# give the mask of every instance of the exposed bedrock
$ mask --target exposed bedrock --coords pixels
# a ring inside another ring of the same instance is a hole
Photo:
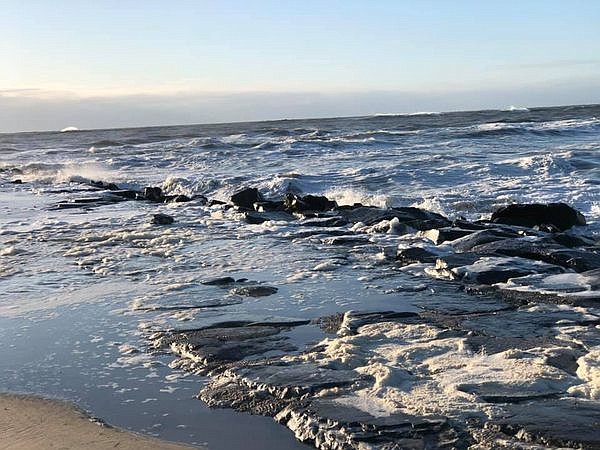
[[[154,203],[177,203],[195,201],[201,204],[207,204],[207,198],[199,194],[191,197],[181,194],[165,194],[160,187],[146,187],[140,191],[132,189],[121,189],[117,184],[91,180],[85,184],[88,184],[97,191],[102,191],[99,196],[83,198],[76,198],[66,202],[59,203],[56,207],[58,209],[89,208],[112,204],[130,200],[146,201]]]
[[[507,282],[509,279],[537,274],[552,274],[563,273],[564,269],[551,264],[520,258],[492,257],[479,257],[473,258],[473,255],[460,255],[459,257],[475,259],[472,263],[466,258],[459,264],[466,264],[450,268],[450,265],[459,263],[452,258],[442,259],[437,258],[435,268],[428,271],[429,274],[433,274],[437,277],[443,277],[468,283],[477,283],[486,285],[490,285]]]
[[[600,448],[600,433],[597,426],[600,410],[595,358],[600,338],[594,330],[600,323],[600,316],[586,309],[552,305],[543,305],[459,315],[394,311],[352,312],[316,321],[337,332],[316,344],[299,350],[285,333],[298,326],[308,326],[302,321],[222,323],[212,327],[155,336],[155,347],[169,347],[182,358],[176,365],[213,377],[198,396],[209,405],[271,416],[292,430],[297,438],[320,449],[506,449]]]
[[[515,239],[505,239],[475,246],[471,250],[476,253],[483,254],[491,254],[518,257],[545,262],[549,264],[553,264],[579,272],[600,268],[600,254],[590,250],[568,248],[556,243],[550,242],[543,239],[532,239],[519,238]]]
[[[411,245],[401,244],[393,258],[400,266],[413,266],[411,273],[421,273],[437,278],[461,282],[469,286],[468,292],[498,293],[504,299],[517,304],[532,302],[541,302],[589,305],[600,300],[600,290],[595,283],[596,271],[600,269],[600,247],[596,237],[574,234],[570,232],[547,232],[522,226],[488,223],[476,223],[472,230],[467,222],[461,221],[449,226],[422,231],[415,235],[423,241],[412,238],[408,241]]]
[[[499,449],[600,448],[600,332],[600,315],[596,307],[600,298],[600,252],[596,239],[563,230],[586,223],[579,213],[566,205],[518,205],[496,212],[491,222],[453,221],[433,212],[412,208],[379,208],[360,205],[340,206],[324,197],[292,195],[284,199],[265,199],[256,188],[248,188],[233,195],[229,207],[252,224],[274,221],[290,221],[290,236],[336,246],[332,251],[343,254],[345,246],[355,252],[380,250],[382,241],[392,249],[394,263],[410,274],[449,280],[458,289],[450,300],[440,292],[414,301],[420,313],[401,311],[348,312],[309,321],[302,319],[228,316],[215,314],[218,322],[196,329],[178,329],[172,322],[150,337],[156,349],[169,350],[179,357],[172,365],[210,377],[198,396],[209,405],[271,416],[292,430],[299,439],[321,449],[389,450],[394,449]],[[197,299],[152,298],[136,308],[148,314],[194,309],[214,312],[262,297],[282,295],[275,287],[230,276],[204,281],[205,288],[224,293],[222,297]],[[93,198],[80,200],[79,205],[93,205],[108,199],[162,202],[170,200],[159,188],[148,188],[143,192],[119,190],[117,186],[99,185]],[[461,299],[462,290],[478,294],[465,299]],[[385,255],[377,261],[385,265]]]

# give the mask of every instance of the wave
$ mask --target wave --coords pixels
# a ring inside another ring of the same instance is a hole
[[[438,116],[444,114],[443,112],[431,111],[421,111],[423,112],[401,113],[377,113],[372,116],[373,117],[400,117],[421,116]]]
[[[527,108],[525,107],[519,107],[511,105],[507,108],[501,110],[499,111],[512,112],[527,112],[531,111]]]
[[[462,133],[462,136],[471,138],[484,137],[492,135],[519,134],[558,134],[567,132],[594,131],[600,126],[600,119],[595,117],[588,119],[567,119],[543,122],[515,122],[511,123],[505,122],[494,122],[484,123],[472,126],[466,128],[467,131]],[[466,129],[462,128],[461,131]]]
[[[373,206],[385,208],[393,206],[393,198],[384,194],[378,193],[370,193],[363,190],[350,188],[332,188],[324,192],[324,195],[328,198],[336,201],[340,205],[353,205],[357,203],[367,206]]]
[[[410,206],[438,213],[443,215],[447,217],[451,217],[452,216],[447,209],[443,205],[439,198],[435,197],[428,197],[430,198],[425,198],[421,201],[412,203]]]
[[[107,140],[101,140],[94,142],[93,142],[89,145],[96,148],[119,146],[125,145],[119,141],[115,141],[106,139]]]
[[[99,180],[111,182],[116,181],[122,177],[118,172],[107,167],[99,163],[92,162],[82,163],[68,162],[70,163],[51,163],[34,162],[23,165],[8,165],[4,166],[3,170],[12,171],[19,174],[19,178],[26,182],[58,183],[75,182],[89,182],[93,180]]]
[[[530,174],[536,173],[545,177],[567,175],[572,173],[577,169],[572,165],[572,160],[574,153],[571,151],[563,151],[561,152],[547,153],[502,160],[497,164],[508,166]]]
[[[392,130],[376,129],[378,130],[373,130],[361,132],[346,135],[342,138],[346,139],[357,140],[359,141],[367,139],[377,139],[378,137],[382,137],[393,138],[397,136],[407,136],[420,134],[424,130]]]

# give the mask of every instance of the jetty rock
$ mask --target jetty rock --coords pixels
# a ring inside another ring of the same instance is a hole
[[[523,226],[533,228],[551,225],[562,231],[566,230],[574,226],[579,226],[586,225],[586,220],[582,213],[564,203],[537,204],[514,204],[499,208],[492,214],[491,221],[495,223],[510,225]]]

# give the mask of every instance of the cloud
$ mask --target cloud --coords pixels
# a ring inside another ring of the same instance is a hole
[[[38,94],[41,90],[37,88],[19,88],[17,89],[0,89],[0,96],[8,97],[15,96],[22,96],[32,94]]]

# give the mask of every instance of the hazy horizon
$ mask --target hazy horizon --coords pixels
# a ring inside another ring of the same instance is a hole
[[[582,107],[600,105],[600,101],[590,103],[572,103],[545,105],[520,105],[522,106],[509,105],[497,108],[453,109],[434,111],[424,111],[384,112],[368,114],[299,116],[293,117],[267,118],[243,120],[219,121],[193,122],[178,122],[154,124],[148,123],[143,125],[86,127],[75,127],[77,131],[93,131],[144,128],[177,127],[211,125],[220,125],[268,122],[289,121],[303,121],[337,119],[381,116],[400,116],[459,113],[483,111],[509,111],[512,109],[519,110],[524,108],[528,109],[545,108],[576,107]],[[1,134],[59,132],[66,128],[71,128],[75,125],[68,125],[64,127],[53,129],[39,129],[12,131],[0,131]]]
[[[5,63],[0,68],[0,132],[58,130],[70,126],[86,129],[347,116],[428,111],[470,110],[600,103],[600,3],[586,2],[533,1],[522,4],[514,0],[498,5],[467,1],[455,5],[440,1],[377,2],[370,5],[357,1],[319,3],[315,1],[279,3],[265,0],[251,5],[237,0],[222,3],[181,1],[176,8],[159,1],[86,3],[65,0],[57,4],[34,0],[24,3],[7,1],[0,22],[5,35],[0,45]]]

